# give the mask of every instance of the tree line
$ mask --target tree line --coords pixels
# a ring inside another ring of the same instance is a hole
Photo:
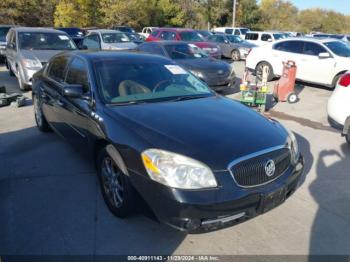
[[[233,0],[0,0],[0,24],[15,24],[29,26],[98,27],[110,27],[114,25],[129,25],[138,30],[145,26],[171,26],[197,28],[205,29],[209,27],[232,25],[232,14]],[[320,8],[300,10],[288,0],[238,0],[236,10],[236,25],[258,30],[272,30],[309,32],[314,31],[329,33],[350,33],[350,17],[334,11],[321,9]]]

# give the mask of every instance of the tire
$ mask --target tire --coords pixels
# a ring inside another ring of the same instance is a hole
[[[293,93],[290,93],[287,98],[288,103],[293,104],[297,102],[298,102],[298,98],[297,94]]]
[[[118,217],[123,218],[128,216],[133,213],[136,201],[136,192],[128,178],[119,168],[109,154],[107,153],[106,148],[102,148],[97,157],[97,162],[98,175],[100,183],[100,186],[104,200],[108,208],[112,214]]]
[[[17,69],[17,78],[20,90],[23,91],[27,91],[31,89],[31,86],[28,85],[24,83],[23,78],[22,80],[22,76],[19,66]]]
[[[260,62],[256,67],[255,71],[257,78],[258,76],[261,80],[262,76],[263,69],[266,65],[269,69],[269,73],[267,79],[267,81],[272,81],[274,79],[274,75],[272,67],[269,63],[265,62]]]
[[[51,130],[51,129],[45,117],[42,112],[42,104],[41,104],[39,99],[35,96],[33,96],[34,113],[35,117],[35,121],[38,128],[41,132],[50,132]]]
[[[231,54],[231,59],[234,61],[240,61],[241,59],[240,53],[239,50],[236,49],[232,51]]]
[[[350,146],[350,130],[349,130],[347,135],[345,136],[346,140],[346,141]]]

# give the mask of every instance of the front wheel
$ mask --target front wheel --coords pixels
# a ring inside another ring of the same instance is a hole
[[[129,215],[133,212],[135,205],[136,192],[130,182],[128,177],[124,174],[104,148],[100,152],[98,156],[97,162],[98,174],[100,182],[101,191],[105,202],[109,209],[115,216],[123,218]]]
[[[231,54],[231,57],[233,61],[240,61],[241,59],[239,50],[233,50]]]
[[[293,104],[297,102],[298,100],[298,96],[294,93],[290,93],[287,98],[288,103]]]
[[[256,76],[257,77],[262,80],[264,69],[265,68],[267,68],[268,73],[267,77],[267,81],[272,81],[274,77],[272,66],[268,63],[266,62],[262,62],[257,65],[255,70]]]

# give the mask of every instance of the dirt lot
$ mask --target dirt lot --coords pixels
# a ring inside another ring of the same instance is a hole
[[[306,175],[302,186],[286,203],[266,214],[239,225],[215,232],[198,235],[186,235],[158,223],[141,214],[123,220],[113,217],[108,211],[102,199],[93,166],[80,156],[67,144],[55,134],[42,134],[35,128],[32,105],[29,99],[27,106],[20,108],[8,107],[0,108],[0,254],[187,254],[314,254],[350,254],[350,148],[338,132],[328,126],[326,114],[326,106],[330,91],[317,87],[299,87],[301,101],[294,105],[278,104],[268,114],[278,119],[296,133],[306,164]],[[9,76],[5,68],[0,66],[0,86],[4,85],[14,92],[18,90],[16,79]],[[235,63],[237,75],[242,75],[244,63]],[[30,97],[30,92],[25,94]]]

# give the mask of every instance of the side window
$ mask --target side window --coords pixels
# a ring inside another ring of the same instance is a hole
[[[68,84],[78,84],[82,85],[85,93],[89,92],[90,88],[89,89],[88,73],[88,69],[87,65],[82,59],[78,58],[74,58],[72,62],[70,64],[68,68],[65,82]]]
[[[225,29],[225,33],[228,34],[232,34],[233,33],[233,29]]]
[[[282,51],[286,52],[302,54],[303,52],[303,47],[304,45],[302,41],[284,41],[286,42],[281,42],[273,46],[273,49],[280,51]]]
[[[100,48],[100,44],[98,35],[97,34],[93,34],[88,36],[84,39],[83,44],[84,45],[89,49],[98,49]]]
[[[65,70],[67,66],[69,60],[68,57],[64,56],[59,56],[55,58],[50,62],[50,63],[48,71],[48,76],[52,79],[58,82],[62,83],[64,82],[65,74]]]
[[[302,52],[306,55],[318,56],[321,52],[322,53],[328,52],[322,46],[316,43],[309,42],[305,42],[304,45],[304,52]]]
[[[272,40],[272,36],[269,34],[262,34],[261,39],[263,41],[267,41]]]
[[[225,42],[225,38],[222,36],[217,36],[217,40],[219,40],[216,42],[223,43]]]
[[[146,31],[147,34],[151,34],[152,32],[150,28],[147,28]]]
[[[160,47],[155,44],[142,44],[139,48],[139,50],[147,53],[153,54],[160,55],[164,56],[164,53],[161,47]]]
[[[217,41],[217,37],[214,35],[212,35],[208,37],[208,40],[211,41],[216,42]]]
[[[259,35],[256,33],[247,33],[245,39],[248,40],[258,40]]]
[[[176,34],[177,33],[168,31],[164,31],[160,34],[160,38],[164,40],[175,40],[176,38]]]
[[[234,35],[240,35],[240,31],[237,29],[235,29]]]
[[[155,30],[150,34],[154,37],[156,37],[158,35],[159,31],[157,30]]]

